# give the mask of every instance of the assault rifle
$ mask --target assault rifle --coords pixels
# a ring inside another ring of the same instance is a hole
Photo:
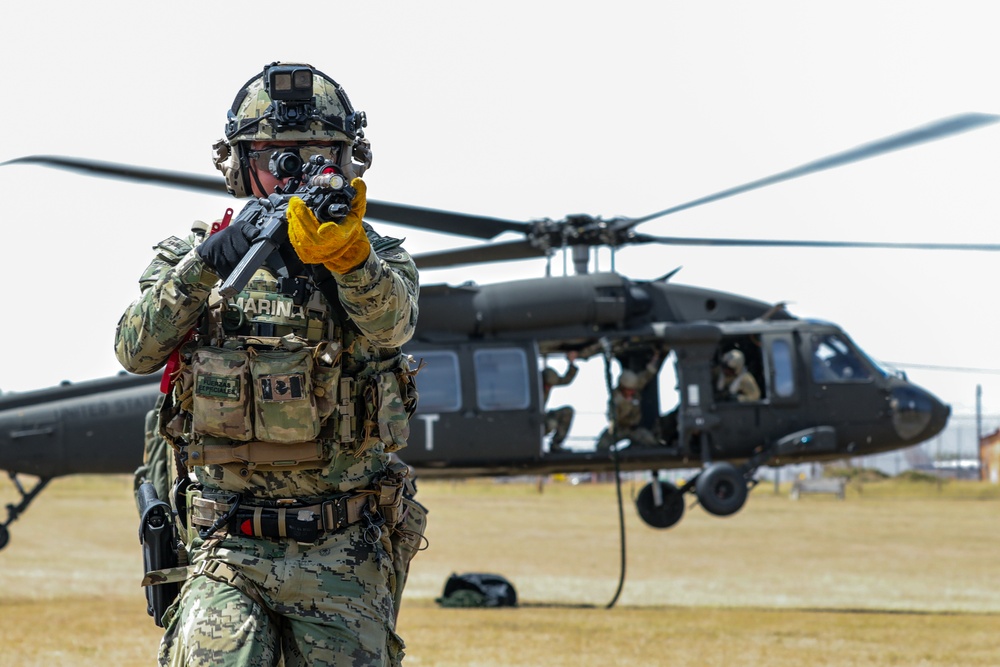
[[[241,291],[260,266],[288,239],[286,213],[288,204],[292,197],[300,197],[321,222],[341,222],[347,215],[356,192],[339,172],[333,162],[319,155],[314,155],[304,164],[301,173],[291,178],[288,183],[266,198],[259,198],[247,204],[232,223],[248,221],[259,230],[249,250],[220,288],[222,298],[228,299]]]

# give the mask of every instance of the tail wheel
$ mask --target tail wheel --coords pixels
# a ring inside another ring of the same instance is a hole
[[[683,516],[685,508],[683,498],[683,493],[672,483],[665,481],[661,482],[650,482],[642,488],[636,499],[636,505],[639,515],[645,523],[652,527],[661,529],[668,528],[676,524]],[[653,487],[658,483],[661,503],[657,504],[657,490]]]
[[[740,510],[744,505],[748,495],[748,489],[746,481],[742,474],[734,465],[724,462],[719,462],[711,465],[698,476],[695,488],[697,497],[703,508],[710,513],[719,516],[728,516]]]

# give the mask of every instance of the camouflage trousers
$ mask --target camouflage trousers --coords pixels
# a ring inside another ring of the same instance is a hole
[[[207,572],[187,579],[173,608],[166,613],[165,634],[160,646],[159,664],[165,666],[234,667],[328,665],[364,667],[400,665],[403,655],[403,644],[394,631],[393,564],[384,539],[369,545],[359,524],[321,537],[315,544],[305,545],[288,540],[226,538],[219,546],[197,549],[192,562]],[[226,565],[219,570],[212,565],[220,562]]]
[[[548,411],[545,416],[545,434],[554,433],[550,446],[553,448],[559,448],[566,438],[571,427],[574,415],[574,409],[569,406],[566,406]]]
[[[641,447],[648,447],[663,444],[652,431],[641,427],[634,427],[636,428],[625,429],[619,432],[616,439],[610,431],[606,428],[599,436],[596,447],[596,451],[608,451],[617,442],[624,440],[629,440],[631,445]]]

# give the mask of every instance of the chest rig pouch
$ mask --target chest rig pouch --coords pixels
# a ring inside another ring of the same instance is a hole
[[[314,440],[320,432],[320,419],[315,392],[314,362],[311,349],[259,351],[255,348],[233,349],[204,347],[196,350],[192,356],[193,390],[192,424],[195,434],[224,437],[236,441],[256,440],[279,443],[293,443]]]
[[[284,468],[328,458],[330,444],[360,456],[373,442],[382,441],[389,452],[406,446],[408,422],[416,403],[415,372],[398,352],[385,359],[370,358],[380,352],[369,346],[334,313],[319,292],[300,294],[289,307],[276,279],[262,269],[248,285],[248,289],[225,303],[217,300],[210,308],[196,338],[182,348],[180,372],[174,376],[171,394],[160,417],[161,431],[176,446],[186,448],[194,466],[239,462],[248,463],[250,468]]]

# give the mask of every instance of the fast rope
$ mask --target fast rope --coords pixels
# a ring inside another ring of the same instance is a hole
[[[611,451],[614,469],[619,519],[620,549],[620,573],[617,589],[612,599],[604,608],[611,609],[616,603],[623,589],[626,569],[626,550],[625,527],[619,461],[617,445],[618,437],[618,425],[615,415],[611,374],[611,363],[612,357],[610,341],[606,338],[602,338],[601,343],[605,365],[605,378],[608,397],[608,415],[612,438]]]

